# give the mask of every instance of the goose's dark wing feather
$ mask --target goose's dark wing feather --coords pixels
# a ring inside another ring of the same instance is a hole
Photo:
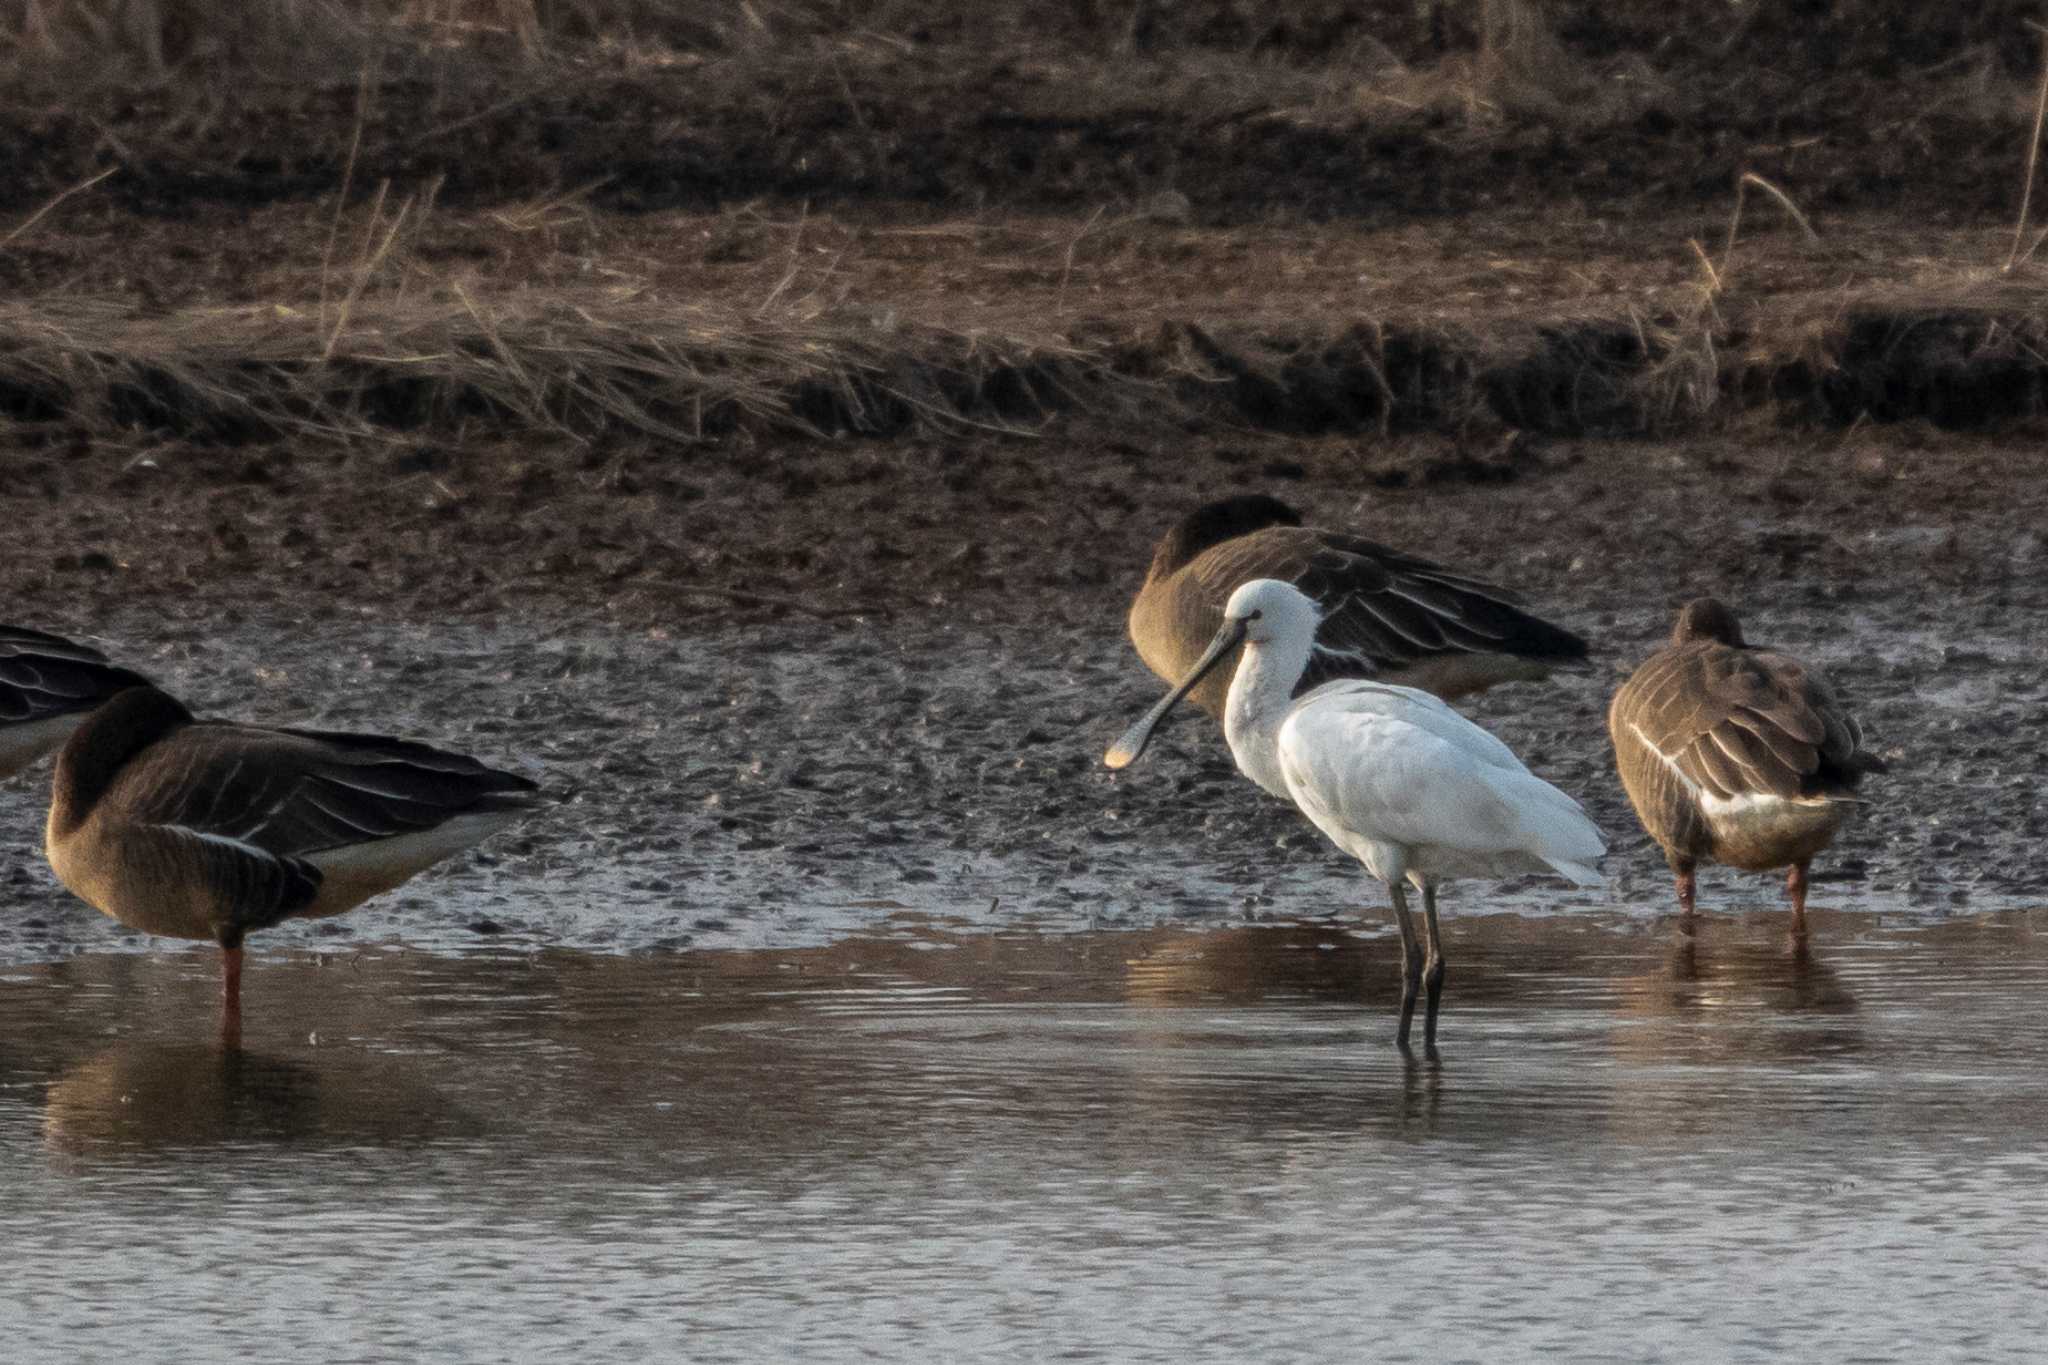
[[[1445,653],[1497,653],[1564,664],[1584,659],[1587,645],[1579,636],[1524,612],[1511,591],[1358,537],[1309,528],[1271,528],[1225,542],[1202,556],[1195,567],[1219,612],[1233,589],[1252,578],[1269,577],[1291,582],[1316,602],[1324,616],[1317,635],[1316,669],[1332,676],[1389,673]]]
[[[1885,772],[1883,760],[1865,748],[1861,725],[1841,700],[1830,681],[1816,669],[1792,657],[1761,649],[1750,651],[1753,660],[1779,680],[1784,689],[1801,697],[1807,727],[1801,736],[1814,746],[1819,760],[1820,779],[1851,785],[1865,772]]]
[[[175,827],[195,836],[230,840],[285,857],[303,857],[327,850],[430,829],[462,814],[524,807],[536,785],[529,780],[426,745],[371,736],[200,723],[185,728],[145,753],[125,774],[121,800],[131,818]]]
[[[44,632],[0,624],[0,725],[29,723],[90,708],[119,691],[146,682],[141,675],[109,663],[97,650]]]

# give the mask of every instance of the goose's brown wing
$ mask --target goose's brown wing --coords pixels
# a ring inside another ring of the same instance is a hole
[[[1812,670],[1790,657],[1702,642],[1666,648],[1646,661],[1615,696],[1611,719],[1618,751],[1635,742],[1645,747],[1637,761],[1668,766],[1701,792],[1725,800],[1745,795],[1789,797],[1818,794],[1860,749],[1859,732],[1826,685]]]
[[[198,838],[230,841],[283,858],[301,858],[323,851],[429,829],[461,814],[524,807],[536,785],[526,779],[426,745],[371,736],[200,723],[185,727],[144,753],[124,771],[116,802],[127,820],[175,828]]]
[[[88,710],[115,693],[147,681],[138,674],[112,664],[96,650],[61,637],[21,627],[0,624],[0,725],[28,724],[72,712]]]
[[[1333,677],[1382,675],[1446,654],[1502,654],[1563,665],[1584,659],[1587,645],[1579,636],[1526,613],[1511,591],[1358,537],[1316,529],[1275,527],[1222,543],[1200,557],[1190,569],[1201,577],[1218,625],[1229,594],[1245,581],[1263,577],[1291,582],[1316,602],[1323,616],[1306,685]]]
[[[1819,783],[1852,786],[1866,772],[1884,772],[1886,764],[1865,747],[1862,729],[1823,673],[1797,659],[1767,650],[1750,650],[1751,661],[1776,680],[1783,694],[1797,698],[1822,729],[1815,746],[1818,762],[1815,778]]]

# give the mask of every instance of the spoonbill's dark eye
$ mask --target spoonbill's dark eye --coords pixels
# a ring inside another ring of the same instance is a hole
[[[1244,618],[1247,622],[1260,620],[1262,617],[1262,609],[1258,610],[1254,610]]]

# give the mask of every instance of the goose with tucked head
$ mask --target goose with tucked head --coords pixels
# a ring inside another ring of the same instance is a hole
[[[1225,734],[1238,768],[1262,788],[1291,801],[1336,844],[1388,886],[1402,943],[1402,1000],[1396,1040],[1406,1050],[1418,993],[1425,997],[1425,1045],[1433,1048],[1445,969],[1437,913],[1437,889],[1444,881],[1549,872],[1584,886],[1599,885],[1604,840],[1573,798],[1533,775],[1501,741],[1423,690],[1375,682],[1339,679],[1295,697],[1295,688],[1313,655],[1319,614],[1316,604],[1290,583],[1256,579],[1234,590],[1223,612],[1223,624],[1181,683],[1113,745],[1104,760],[1112,768],[1126,767],[1141,755],[1159,721],[1227,660],[1239,656],[1224,707]],[[1423,896],[1424,931],[1419,942],[1406,897],[1410,885]]]
[[[1856,805],[1860,777],[1885,769],[1881,759],[1864,748],[1861,729],[1819,670],[1793,657],[1747,644],[1735,614],[1717,599],[1701,598],[1685,604],[1666,646],[1650,656],[1614,694],[1607,719],[1619,776],[1643,826],[1661,848],[1674,874],[1682,914],[1689,922],[1696,909],[1695,868],[1704,860],[1754,872],[1786,868],[1794,935],[1804,936],[1808,870],[1811,860],[1830,843]]]
[[[1337,678],[1364,678],[1418,688],[1449,700],[1507,681],[1541,679],[1557,668],[1584,664],[1588,646],[1578,635],[1523,611],[1514,592],[1348,533],[1306,526],[1294,508],[1266,495],[1245,495],[1204,504],[1162,536],[1128,618],[1129,635],[1145,665],[1170,685],[1185,678],[1223,622],[1224,607],[1237,587],[1256,578],[1289,582],[1316,604],[1321,623],[1298,683],[1302,691]],[[1227,662],[1205,677],[1189,695],[1197,706],[1220,719],[1233,671]]]
[[[242,946],[245,935],[289,919],[337,915],[520,819],[535,807],[533,781],[430,746],[380,736],[262,727],[196,719],[180,702],[151,686],[127,689],[97,710],[73,734],[58,755],[45,851],[58,879],[83,900],[122,923],[152,934],[214,941],[223,953],[223,1030],[239,1034]]]

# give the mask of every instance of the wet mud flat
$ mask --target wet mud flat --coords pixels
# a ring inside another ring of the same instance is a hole
[[[1332,923],[1050,934],[951,933],[914,919],[830,947],[621,955],[483,950],[453,957],[367,948],[351,966],[295,947],[255,968],[245,1051],[212,1048],[209,963],[106,952],[0,972],[0,1225],[17,1256],[0,1315],[17,1360],[52,1360],[138,1349],[220,1354],[290,1340],[308,1361],[497,1349],[512,1331],[532,1347],[717,1360],[942,1352],[952,1359],[1425,1359],[1569,1354],[1583,1360],[1773,1359],[1815,1349],[1832,1359],[2029,1361],[2042,1333],[2043,1083],[2031,1022],[2048,977],[2041,911],[1946,917],[1819,911],[1810,951],[1793,951],[1772,914],[1711,915],[1695,939],[1611,910],[1560,921],[1491,914],[1461,920],[1441,1068],[1405,1067],[1389,1044],[1393,946]]]

